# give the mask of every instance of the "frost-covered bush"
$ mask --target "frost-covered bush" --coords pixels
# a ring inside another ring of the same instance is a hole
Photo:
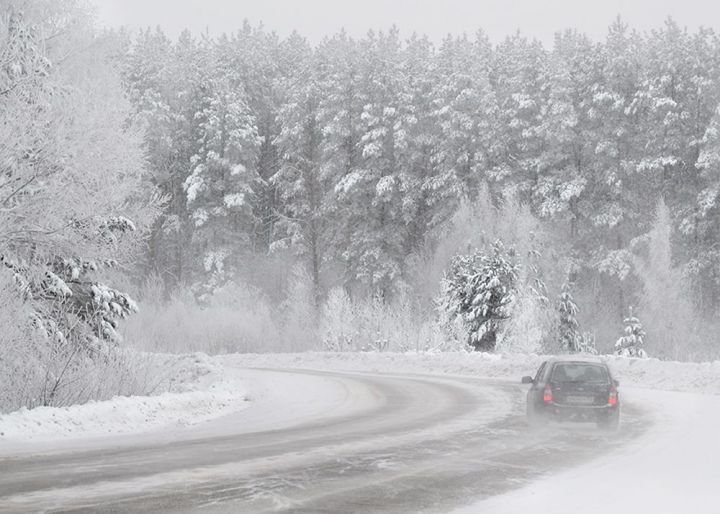
[[[3,306],[0,310],[0,364],[0,377],[7,377],[0,382],[0,411],[9,411],[29,404],[28,397],[32,396],[32,384],[40,380],[42,370],[37,358],[33,355],[38,339],[33,332],[30,322],[30,310],[22,299],[8,273],[0,269],[0,302]]]
[[[531,288],[523,286],[518,292],[511,308],[509,318],[499,336],[497,344],[497,350],[503,353],[542,353],[547,345],[548,338],[552,336],[552,325],[553,317],[551,311],[548,307],[546,299]]]
[[[319,327],[322,339],[323,348],[330,351],[347,351],[356,349],[355,341],[358,335],[355,307],[346,291],[342,288],[334,288],[329,293],[327,298],[322,307]]]
[[[594,333],[590,332],[584,332],[581,337],[580,340],[579,352],[584,354],[593,355],[597,355],[598,351],[596,347],[595,337]]]
[[[465,341],[447,337],[441,330],[432,313],[428,315],[422,311],[417,301],[406,295],[402,295],[389,302],[376,297],[353,299],[341,287],[330,291],[327,299],[322,305],[319,328],[323,349],[331,351],[404,351],[431,350],[451,348],[456,349],[464,345]]]
[[[278,351],[283,349],[280,328],[280,320],[275,310],[269,306],[263,294],[255,288],[241,284],[229,283],[215,293],[207,302],[200,304],[191,292],[179,290],[171,293],[167,299],[156,290],[160,287],[157,281],[151,281],[140,293],[139,304],[140,312],[128,320],[124,327],[123,334],[127,343],[143,350],[176,353],[202,351],[208,353],[255,352]]]

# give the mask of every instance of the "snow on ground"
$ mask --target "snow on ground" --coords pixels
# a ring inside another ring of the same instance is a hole
[[[311,352],[290,354],[242,354],[214,357],[215,361],[245,367],[274,368],[411,373],[461,375],[512,380],[518,382],[523,375],[534,375],[539,366],[547,356],[514,354],[509,355],[469,352],[384,353],[372,352],[352,353]],[[720,361],[705,363],[688,363],[661,361],[657,359],[642,359],[608,356],[603,356],[608,362],[622,386],[628,386],[671,391],[697,392],[720,395]]]
[[[538,506],[547,506],[555,514],[603,514],[607,513],[626,514],[652,513],[657,514],[676,514],[684,512],[696,514],[715,514],[720,511],[720,469],[720,441],[717,436],[717,429],[720,425],[720,396],[691,393],[662,392],[631,388],[624,392],[626,400],[649,409],[656,419],[648,432],[617,452],[565,472],[549,476],[521,489],[483,501],[459,510],[454,514],[520,514],[538,510]]]
[[[171,391],[154,396],[120,396],[109,400],[65,407],[38,407],[30,410],[24,409],[0,416],[0,449],[31,443],[73,440],[141,433],[172,427],[191,426],[246,408],[246,388],[244,383],[226,372],[224,368],[203,354],[193,354],[163,359],[173,372]]]
[[[266,374],[254,373],[246,368],[298,369],[477,376],[517,381],[524,375],[533,374],[544,357],[535,355],[505,355],[461,352],[447,353],[346,353],[253,354],[209,356],[202,354],[179,356],[160,356],[159,361],[173,370],[171,391],[155,396],[117,397],[111,400],[68,407],[43,407],[0,415],[0,452],[44,442],[83,441],[111,436],[153,433],[178,437],[193,437],[211,430],[239,433],[251,430],[265,430],[339,409],[353,408],[348,398],[347,384],[340,387],[334,379],[278,373],[269,381]],[[621,382],[622,391],[628,386],[644,388],[720,394],[720,362],[696,364],[608,357],[609,362]],[[203,423],[211,420],[219,421],[212,426]]]

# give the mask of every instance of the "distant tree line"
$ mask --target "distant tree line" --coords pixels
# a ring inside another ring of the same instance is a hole
[[[493,45],[485,35],[448,37],[436,46],[422,35],[403,40],[395,28],[355,40],[342,32],[313,46],[296,33],[284,39],[246,23],[235,33],[215,38],[184,33],[174,42],[159,30],[147,30],[130,43],[123,59],[123,77],[136,113],[146,128],[145,144],[152,180],[168,201],[153,227],[146,265],[170,283],[190,283],[201,297],[232,276],[250,276],[257,255],[290,251],[309,271],[318,300],[339,282],[350,292],[391,298],[407,284],[410,259],[435,243],[464,197],[471,200],[487,187],[495,203],[513,196],[557,235],[559,252],[571,257],[578,299],[592,310],[610,305],[614,322],[619,323],[643,293],[637,270],[637,254],[646,250],[658,203],[662,200],[670,212],[671,260],[692,296],[695,310],[707,319],[716,319],[720,302],[720,208],[720,38],[708,28],[689,33],[669,19],[662,28],[640,35],[618,20],[610,26],[604,42],[596,43],[576,31],[559,32],[551,49],[517,34]]]

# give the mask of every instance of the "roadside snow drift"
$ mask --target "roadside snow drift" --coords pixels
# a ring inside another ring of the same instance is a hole
[[[214,419],[247,407],[246,387],[243,382],[203,354],[180,357],[180,365],[175,371],[173,392],[167,392],[154,396],[130,396],[66,407],[38,407],[30,410],[24,409],[0,416],[0,448],[6,448],[14,443],[42,442],[93,438],[112,435],[136,434],[154,431],[164,428],[189,426]]]

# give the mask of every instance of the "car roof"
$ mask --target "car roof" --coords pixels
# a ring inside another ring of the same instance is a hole
[[[606,365],[606,362],[601,358],[596,356],[588,355],[564,355],[560,356],[554,356],[548,359],[548,363],[565,362],[578,362],[600,364]]]

